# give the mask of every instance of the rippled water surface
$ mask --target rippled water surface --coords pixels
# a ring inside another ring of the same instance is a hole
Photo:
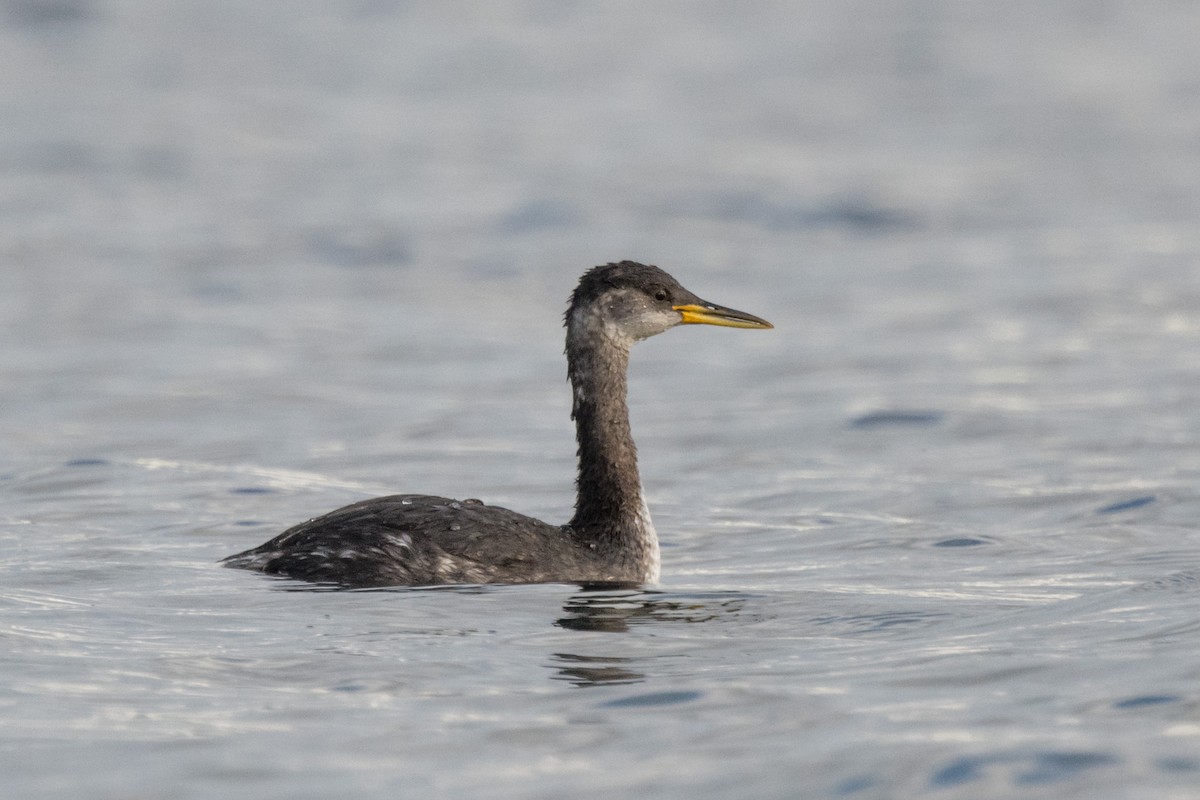
[[[735,3],[648,4],[305,2],[288,5],[7,0],[0,4],[0,398],[0,774],[9,797],[191,797],[1192,798],[1200,794],[1200,228],[1200,11],[1187,4]],[[587,266],[625,257],[658,263],[703,297],[770,318],[775,331],[682,328],[635,349],[630,399],[646,488],[664,548],[661,586],[600,592],[560,585],[335,592],[219,567],[214,562],[338,504],[396,490],[481,498],[555,521],[569,516],[574,464],[559,315],[576,278]]]

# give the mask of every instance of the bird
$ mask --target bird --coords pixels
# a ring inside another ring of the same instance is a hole
[[[627,408],[627,368],[633,344],[679,325],[704,324],[737,328],[768,329],[774,325],[759,317],[702,300],[659,267],[625,260],[586,270],[571,295],[565,317],[567,362],[577,445],[576,505],[568,523],[559,526],[474,499],[458,500],[430,495],[400,494],[363,500],[293,526],[262,545],[222,559],[224,565],[341,588],[467,584],[553,583],[640,586],[660,581],[660,545],[645,500]]]

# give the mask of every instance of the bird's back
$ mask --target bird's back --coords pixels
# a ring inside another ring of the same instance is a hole
[[[551,525],[502,507],[486,505],[477,500],[459,500],[425,495],[395,495],[361,501],[297,525],[262,545],[224,559],[227,566],[348,587],[449,584],[512,583],[576,580],[583,582],[606,580],[604,570],[588,547],[579,543],[568,528]]]

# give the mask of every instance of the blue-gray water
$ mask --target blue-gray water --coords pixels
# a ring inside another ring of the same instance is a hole
[[[0,778],[9,798],[626,797],[749,798],[1193,798],[1200,795],[1200,89],[1200,8],[1191,3],[453,3],[374,0],[280,3],[6,0],[0,4]],[[662,585],[643,592],[584,593],[571,585],[327,593],[215,566],[216,560],[341,503],[393,490],[476,496],[554,521],[570,514],[573,449],[559,315],[582,270],[619,257],[657,262],[703,297],[771,318],[776,330],[678,329],[635,349],[631,402],[647,492],[664,547]]]

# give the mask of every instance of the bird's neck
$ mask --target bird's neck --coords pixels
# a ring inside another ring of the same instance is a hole
[[[592,546],[620,554],[640,580],[656,580],[658,569],[658,543],[643,496],[626,400],[629,348],[632,343],[607,335],[596,327],[600,322],[576,316],[569,319],[567,343],[568,369],[573,391],[573,410],[578,448],[577,500],[571,527]]]

